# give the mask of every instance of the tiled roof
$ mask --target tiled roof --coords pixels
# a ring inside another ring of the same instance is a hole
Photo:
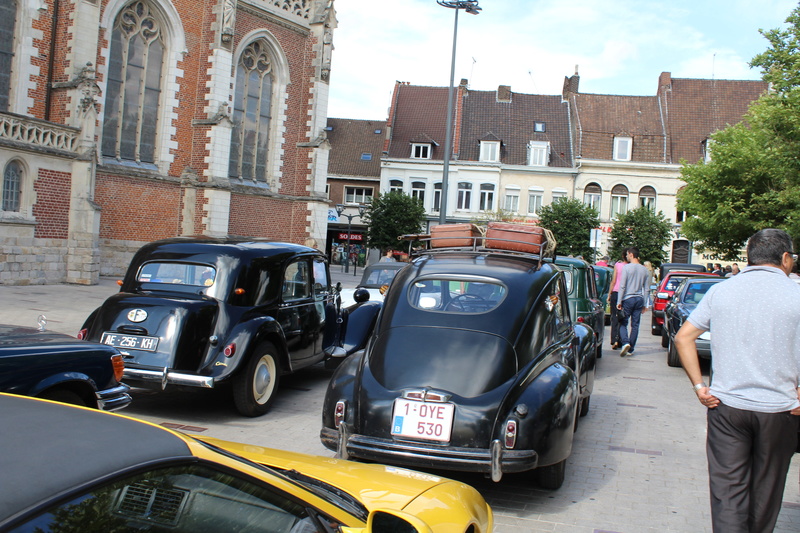
[[[429,139],[434,142],[431,159],[443,160],[446,135],[446,116],[448,92],[448,87],[436,87],[416,86],[398,82],[396,86],[395,100],[392,111],[391,124],[391,139],[388,156],[392,158],[409,158],[411,153],[410,143],[417,139]],[[457,89],[454,89],[454,110],[457,96]]]
[[[331,145],[328,172],[332,176],[380,177],[380,163],[386,131],[386,121],[328,118],[327,123],[328,128],[327,137]],[[362,159],[362,154],[371,154],[371,160]]]
[[[573,96],[577,110],[575,122],[577,128],[576,137],[576,154],[583,158],[609,160],[613,159],[613,140],[615,136],[633,137],[632,161],[647,162],[666,162],[665,145],[665,133],[662,123],[657,97],[605,95],[579,93]]]
[[[767,90],[767,83],[762,81],[690,79],[671,78],[667,72],[661,75],[659,91],[671,139],[671,154],[673,163],[678,163],[682,158],[693,164],[703,158],[703,143],[714,132],[741,121],[750,104]]]
[[[561,167],[570,167],[572,159],[569,136],[569,119],[567,106],[558,95],[537,95],[517,93],[501,92],[509,101],[498,101],[497,91],[469,91],[465,94],[459,153],[459,160],[478,161],[480,154],[480,140],[491,140],[487,135],[493,135],[502,142],[501,151],[501,164],[526,165],[528,156],[528,141],[549,141],[551,151],[550,166]],[[544,123],[545,131],[540,133],[534,131],[536,121]]]

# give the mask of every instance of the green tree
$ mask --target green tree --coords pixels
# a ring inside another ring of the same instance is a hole
[[[649,261],[656,267],[660,265],[666,257],[665,247],[671,242],[671,225],[662,212],[655,213],[647,207],[640,207],[617,216],[610,235],[611,244],[609,248],[609,256],[616,258],[621,258],[621,253],[624,248],[635,247],[639,250],[641,262]]]
[[[415,234],[420,232],[425,218],[425,210],[422,202],[399,191],[394,191],[375,197],[367,208],[362,218],[368,225],[366,233],[369,246],[378,248],[383,252],[389,249],[400,249],[403,245],[397,240],[398,236],[406,234]]]
[[[800,230],[800,161],[800,76],[800,6],[788,16],[786,29],[760,30],[769,42],[769,48],[751,61],[750,66],[761,68],[764,81],[772,83],[772,90],[753,103],[741,123],[713,134],[711,162],[683,166],[682,175],[687,184],[678,194],[678,208],[692,215],[682,224],[682,232],[695,243],[698,250],[705,248],[729,260],[734,259],[751,234],[763,228],[772,227],[786,230],[797,243]]]
[[[581,256],[591,262],[594,258],[594,250],[589,246],[591,230],[599,226],[599,216],[597,210],[586,205],[578,199],[565,198],[543,207],[539,214],[539,225],[552,231],[557,243],[556,252],[560,255],[566,255]]]

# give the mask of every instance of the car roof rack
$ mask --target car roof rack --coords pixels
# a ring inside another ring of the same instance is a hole
[[[411,258],[427,255],[441,255],[470,252],[492,255],[519,257],[537,260],[539,267],[543,261],[554,262],[556,256],[555,252],[556,242],[552,234],[549,230],[528,224],[509,224],[505,226],[513,226],[519,237],[512,233],[510,239],[505,233],[503,237],[491,235],[487,238],[485,229],[475,225],[463,224],[447,224],[434,227],[443,229],[443,226],[472,226],[478,230],[473,229],[467,233],[462,232],[454,237],[452,233],[445,235],[437,235],[437,231],[427,234],[410,234],[397,236],[399,241],[407,241],[409,249],[408,253]],[[523,238],[534,228],[542,232],[541,242],[535,243]]]

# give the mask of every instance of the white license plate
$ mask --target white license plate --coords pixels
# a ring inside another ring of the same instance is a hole
[[[391,434],[397,436],[440,441],[445,442],[450,441],[455,407],[452,403],[422,402],[397,398],[394,403]]]
[[[134,349],[153,352],[157,349],[159,337],[131,335],[109,332],[103,332],[101,339],[101,343],[123,349]]]

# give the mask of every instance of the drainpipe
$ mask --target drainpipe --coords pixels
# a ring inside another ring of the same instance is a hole
[[[53,0],[53,8],[51,26],[51,37],[48,64],[48,69],[46,87],[44,120],[49,121],[50,119],[50,109],[52,89],[54,62],[54,56],[56,48],[56,43],[57,37],[56,33],[59,15],[59,0]]]

